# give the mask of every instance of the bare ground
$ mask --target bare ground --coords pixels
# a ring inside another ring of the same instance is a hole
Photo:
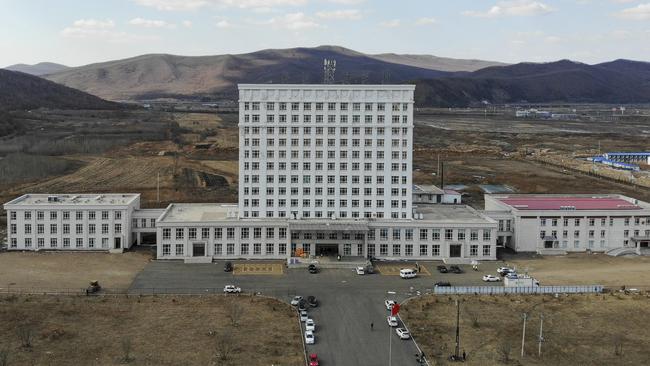
[[[0,254],[0,288],[25,288],[72,289],[79,289],[87,287],[89,282],[97,279],[103,287],[115,289],[127,289],[135,277],[145,266],[150,261],[150,255],[139,252],[129,252],[121,254],[94,253],[54,252],[5,252]]]
[[[461,297],[460,323],[461,347],[468,355],[465,365],[612,365],[645,365],[650,358],[650,341],[646,335],[650,322],[650,295],[613,293],[600,295],[542,296],[473,296]],[[433,365],[453,364],[445,360],[454,352],[456,308],[454,297],[430,295],[409,301],[402,311],[402,317]],[[520,356],[522,334],[523,312],[528,314],[527,331],[525,339],[525,357]],[[538,336],[541,314],[544,318],[542,356],[538,357]]]
[[[54,366],[85,365],[224,365],[304,365],[304,359],[298,321],[294,310],[288,305],[272,299],[244,296],[234,297],[216,296],[170,297],[95,297],[0,296],[0,351],[8,352],[8,365],[49,365]],[[32,338],[31,347],[22,347],[21,342],[28,333]]]

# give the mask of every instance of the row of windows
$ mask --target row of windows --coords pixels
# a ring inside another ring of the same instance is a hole
[[[268,135],[273,135],[277,132],[280,135],[287,135],[288,133],[292,135],[300,135],[301,131],[303,135],[311,135],[312,133],[316,135],[331,135],[337,137],[350,134],[354,135],[361,135],[362,133],[366,135],[385,135],[387,131],[394,135],[408,135],[410,128],[406,127],[394,127],[390,128],[380,127],[350,127],[352,128],[344,127],[301,127],[259,127],[255,126],[251,127],[246,126],[242,128],[243,135],[258,135],[264,132]]]
[[[38,211],[24,211],[23,216],[24,220],[31,220],[34,216],[38,222],[45,220],[46,212],[48,212],[47,216],[51,220],[58,220],[59,214],[60,212],[62,220],[70,220],[72,216],[77,220],[83,220],[85,216],[90,220],[95,220],[98,216],[103,220],[109,220],[110,215],[110,211]],[[122,211],[113,211],[113,220],[122,220]],[[17,211],[10,211],[9,214],[11,221],[17,220]]]
[[[598,224],[601,226],[606,226],[607,219],[603,217],[599,218],[586,218],[588,226],[592,227]],[[561,220],[557,218],[540,218],[540,226],[545,226],[549,225],[555,228]],[[563,226],[568,226],[571,222],[575,226],[580,226],[582,218],[562,218]],[[642,221],[641,217],[634,217],[634,225],[637,226],[645,224],[650,226],[650,219],[644,217]],[[624,226],[630,226],[631,219],[627,217],[623,218]],[[614,218],[609,217],[609,226],[614,226]]]
[[[588,238],[596,238],[596,230],[590,230],[587,232]],[[569,230],[562,230],[562,238],[566,240],[569,236]],[[573,238],[580,238],[581,234],[581,230],[575,230],[573,233]],[[550,237],[557,239],[558,237],[558,232],[554,230],[549,233]],[[600,230],[599,237],[602,238],[606,238],[607,235],[606,230]],[[623,237],[627,238],[630,237],[630,230],[623,230]],[[540,238],[543,239],[547,236],[547,231],[543,230],[540,233]],[[633,233],[635,237],[639,237],[641,233],[640,230],[634,230]],[[645,230],[644,235],[646,237],[650,237],[650,230]]]
[[[324,159],[325,157],[324,151],[321,150],[315,151],[313,155],[311,150],[291,150],[290,155],[288,154],[286,150],[266,150],[265,154],[259,150],[244,150],[244,158],[254,158],[275,159],[273,158],[285,159],[289,157],[292,159],[313,159]],[[326,158],[331,159],[385,159],[388,155],[383,151],[364,151],[362,158],[360,150],[353,150],[349,155],[347,150],[328,150]],[[390,158],[394,160],[399,159],[408,159],[408,151],[391,151]]]
[[[402,244],[379,244],[379,256],[414,256],[414,249],[418,249],[418,256],[429,256],[436,257],[441,255],[441,249],[440,245],[433,245],[421,244],[416,246],[412,244],[408,244],[404,245],[404,251],[402,252]],[[469,246],[469,257],[478,257],[480,252],[482,256],[491,256],[492,250],[491,245],[480,245],[474,244]],[[368,245],[368,256],[377,256],[376,245],[372,245]],[[344,255],[349,255],[345,253],[345,245],[344,247]]]
[[[287,206],[287,199],[278,199],[276,207],[274,198],[265,200],[266,205],[262,207],[270,208],[274,207],[281,208],[289,207],[294,208],[302,207],[303,209],[324,207],[324,201],[319,199],[313,201],[315,206],[312,206],[312,200],[308,199],[301,199],[303,200],[293,199],[289,200],[289,206]],[[357,200],[350,200],[350,208],[384,208],[384,200]],[[338,207],[336,204],[336,200],[329,199],[325,201],[328,208],[339,208],[344,209],[348,207],[348,200],[338,200]],[[403,208],[403,209],[407,208],[407,200],[390,200],[390,207],[396,209]],[[243,199],[243,207],[260,207],[260,199]],[[300,206],[300,202],[302,202],[302,206]]]
[[[384,111],[388,110],[397,111],[408,111],[409,107],[409,103],[373,103],[369,102],[361,103],[357,102],[353,103],[343,102],[292,102],[244,102],[243,107],[245,111],[251,110],[258,111],[262,108],[268,111],[276,111],[274,110],[284,111],[288,110],[295,111],[311,111],[313,107],[315,111],[321,111],[325,110],[330,111],[347,111],[351,108],[352,111],[361,111],[362,109],[367,112],[374,111]]]
[[[301,165],[298,161],[289,163],[290,170],[295,171],[302,169],[302,171],[311,171],[313,165],[316,171],[323,171],[325,166],[328,171],[348,171],[349,168],[352,172],[361,171],[362,164],[356,162],[349,164],[345,162],[338,163],[331,162],[326,164],[322,163],[317,163],[313,164],[309,162],[303,162]],[[385,163],[363,163],[363,171],[368,172],[381,172],[385,170]],[[287,170],[287,162],[280,162],[276,164],[273,162],[266,162],[266,170],[270,171],[275,170],[276,166],[278,171],[283,171]],[[409,165],[408,163],[391,163],[389,166],[391,172],[408,171]],[[259,163],[251,163],[245,162],[243,170],[259,170]],[[251,165],[254,169],[250,169]]]
[[[372,188],[368,187],[364,188],[353,187],[349,189],[346,187],[340,187],[337,192],[341,196],[347,196],[349,193],[352,196],[373,196],[373,191],[375,196],[384,196],[385,192],[384,188]],[[293,186],[288,189],[285,187],[278,187],[277,192],[279,196],[286,196],[288,191],[293,196],[297,196],[301,194],[304,196],[310,196],[312,193],[312,187],[304,187],[301,189]],[[321,196],[325,193],[329,196],[333,196],[337,194],[336,188],[330,186],[325,189],[322,187],[314,187],[313,192],[315,196]],[[408,196],[408,188],[390,188],[390,197],[400,197],[400,191],[403,198]],[[256,196],[260,195],[260,187],[244,187],[243,194]],[[273,196],[276,192],[276,188],[267,186],[266,191],[266,196]],[[322,207],[323,199],[315,199],[317,207]],[[372,184],[372,179],[363,181],[366,184]],[[267,206],[272,206],[273,202],[267,200]],[[334,204],[333,200],[328,200],[328,206],[331,202],[331,208]],[[274,182],[267,179],[267,184],[271,184]]]
[[[43,224],[38,224],[34,226],[31,224],[24,224],[24,234],[28,235],[33,233],[33,229],[35,228],[36,234],[45,234],[47,228],[48,234],[56,234],[60,233],[65,234],[70,234],[73,227],[75,234],[82,234],[86,233],[91,234],[96,234],[98,227],[96,224],[89,224],[86,226],[83,224],[76,224],[72,225],[68,224],[64,224],[60,225],[56,224],[51,224],[47,225]],[[102,234],[108,234],[110,229],[110,224],[102,224],[99,226]],[[113,231],[116,235],[122,233],[122,224],[117,223],[113,225]],[[17,224],[10,224],[10,234],[17,234]]]
[[[326,176],[318,175],[313,176],[307,175],[302,175],[302,183],[299,175],[290,175],[290,184],[311,184],[312,180],[316,184],[322,184],[326,182],[329,184],[346,184],[349,182],[353,184],[360,184],[361,180],[361,176],[355,175],[350,176],[344,175],[338,175],[338,183],[335,175],[330,175]],[[408,176],[395,176],[390,176],[390,184],[399,184],[406,185],[408,181]],[[251,183],[256,184],[260,183],[260,175],[243,175],[243,182],[247,184]],[[375,178],[375,184],[385,184],[385,177],[378,174]],[[278,175],[277,183],[282,184],[287,183],[287,175]],[[266,183],[269,184],[275,183],[275,175],[266,175]],[[372,176],[364,176],[364,184],[372,184]]]
[[[276,217],[281,218],[285,218],[289,216],[295,219],[316,217],[314,218],[349,218],[347,217],[356,218],[384,218],[385,216],[383,211],[372,212],[368,211],[363,212],[355,211],[350,212],[337,210],[338,211],[314,211],[312,216],[312,211],[291,211],[289,212],[282,210],[276,212],[269,209],[263,217],[270,218]],[[244,218],[260,218],[260,211],[254,210],[253,211],[243,210],[242,213]],[[389,216],[393,219],[397,219],[401,218],[404,219],[408,218],[406,211],[392,211]]]
[[[240,244],[238,253],[235,252],[236,247],[234,243],[228,243],[226,244],[218,243],[213,244],[213,255],[247,255],[251,254],[256,255],[275,255],[276,243],[267,243],[263,245],[262,243],[255,243],[251,245],[247,243]],[[175,256],[184,256],[185,246],[184,244],[162,244],[162,256],[171,256],[173,247]],[[287,255],[287,243],[277,243],[278,255]],[[261,252],[263,248],[265,252]]]
[[[576,249],[581,247],[581,241],[579,240],[570,241],[568,240],[562,240],[562,241],[554,244],[554,248],[569,248],[569,245],[573,245],[571,246]],[[596,248],[596,241],[594,240],[588,240],[587,243],[587,247],[590,248]],[[605,240],[601,240],[597,243],[601,249],[606,247],[606,242]],[[627,241],[625,241],[625,245],[627,245]]]
[[[320,147],[326,146],[331,147],[361,147],[363,142],[363,147],[384,147],[386,140],[382,138],[369,138],[361,139],[357,138],[353,139],[339,139],[331,138],[325,139],[317,138],[313,140],[313,146]],[[261,142],[266,141],[266,146],[276,146],[283,147],[287,146],[298,147],[312,147],[312,139],[308,138],[292,138],[288,139],[284,138],[274,139],[244,138],[244,147],[252,146],[254,147],[261,146]],[[389,139],[391,147],[401,147],[406,148],[409,146],[408,139],[392,138],[394,139]]]
[[[60,241],[56,238],[51,238],[47,242],[45,238],[37,238],[35,244],[37,248],[72,248],[72,242],[75,248],[97,248],[96,238],[76,238],[73,242],[71,238],[64,238]],[[109,238],[100,238],[100,248],[104,249],[108,249],[109,245]],[[34,243],[31,238],[24,238],[24,248],[33,248]],[[10,244],[10,248],[18,248],[18,242],[16,238],[11,238]]]
[[[373,123],[385,123],[388,121],[385,115],[363,115],[352,115],[352,118],[350,119],[348,115],[338,115],[330,114],[326,116],[321,114],[316,114],[312,120],[312,114],[303,114],[305,115],[294,114],[290,115],[282,114],[277,115],[277,120],[275,114],[264,114],[265,123],[286,123],[290,120],[291,123],[310,123],[313,121],[316,123],[325,123],[325,117],[327,117],[327,123],[347,123],[351,120],[353,123],[361,123],[363,116],[363,122],[368,124]],[[260,114],[244,114],[243,123],[260,123],[262,119]],[[392,115],[390,121],[394,124],[402,123],[403,124],[407,124],[409,120],[409,115]]]
[[[174,233],[174,239],[179,240],[184,239],[187,234],[188,239],[220,239],[224,238],[229,239],[234,239],[236,234],[236,228],[232,227],[228,228],[176,228],[172,230],[172,228],[162,228],[162,240],[168,240],[172,239],[172,233]],[[277,233],[277,239],[286,239],[287,235],[287,228],[253,228],[252,232],[253,238],[262,238],[262,233],[265,232],[265,238],[270,239],[275,238]],[[251,234],[250,228],[240,228],[240,238],[248,238]]]
[[[145,219],[147,218],[142,218],[140,219],[134,219],[132,220],[132,224],[133,228],[155,228],[156,226],[156,220],[155,218]]]

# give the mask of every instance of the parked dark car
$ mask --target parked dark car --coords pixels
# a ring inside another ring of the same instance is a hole
[[[99,285],[98,281],[92,281],[91,280],[90,285],[86,290],[86,295],[89,295],[94,294],[100,291],[101,290],[101,286]]]
[[[298,308],[299,311],[303,310],[307,310],[307,301],[303,299],[299,301]]]
[[[439,287],[450,287],[451,285],[450,283],[445,281],[440,281],[442,282],[436,282],[434,285],[434,286]]]
[[[448,271],[447,267],[443,265],[439,265],[438,267],[437,265],[437,269],[439,273],[448,273]]]
[[[464,272],[460,267],[456,265],[452,265],[451,267],[450,265],[449,271],[456,274],[460,274]]]
[[[374,272],[374,267],[372,265],[368,265],[367,267],[366,265],[365,273],[368,274],[373,274]]]
[[[308,269],[309,273],[316,274],[314,273],[318,273],[318,269],[316,265],[314,264],[309,264]]]
[[[308,296],[307,298],[307,302],[310,307],[317,307],[318,305],[318,300],[313,296]]]
[[[233,271],[233,266],[231,262],[226,262],[224,266],[224,272],[229,272]]]

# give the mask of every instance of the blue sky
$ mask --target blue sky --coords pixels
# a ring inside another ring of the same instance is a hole
[[[590,63],[622,58],[650,61],[650,0],[457,0],[453,1],[431,0],[0,0],[0,66],[49,61],[75,66],[151,53],[166,53],[188,55],[208,55],[228,53],[244,53],[266,48],[286,48],[299,46],[338,45],[369,53],[410,53],[462,58],[475,58],[508,62],[570,59]]]

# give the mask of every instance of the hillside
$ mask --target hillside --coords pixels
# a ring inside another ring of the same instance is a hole
[[[5,68],[6,70],[15,71],[21,72],[37,76],[45,75],[50,74],[57,72],[64,71],[70,67],[63,65],[55,63],[47,62],[42,62],[33,65],[23,64],[17,64],[9,66]]]
[[[117,109],[122,107],[119,104],[107,101],[80,91],[28,74],[0,69],[0,109],[9,110],[21,110],[38,108],[43,107],[47,108],[70,109]]]
[[[145,55],[127,59],[78,67],[47,76],[51,80],[110,100],[161,98],[166,97],[224,96],[229,97],[236,95],[236,83],[322,83],[322,64],[324,58],[332,58],[337,60],[336,82],[365,83],[381,83],[386,82],[397,83],[418,79],[442,77],[450,74],[440,71],[383,61],[367,55],[340,47],[323,46],[314,48],[272,49],[245,54],[191,57],[160,54]]]
[[[650,63],[621,60],[595,65],[590,65],[564,60],[550,63],[522,63],[514,65],[485,68],[468,74],[435,79],[417,81],[416,104],[425,106],[462,107],[483,101],[487,101],[494,104],[527,102],[536,103],[561,102],[586,103],[643,103],[650,102]]]
[[[504,66],[508,64],[497,62],[472,59],[460,59],[439,57],[431,55],[419,55],[386,53],[382,54],[371,55],[373,58],[387,62],[434,70],[449,72],[471,72],[488,67],[497,66]]]

